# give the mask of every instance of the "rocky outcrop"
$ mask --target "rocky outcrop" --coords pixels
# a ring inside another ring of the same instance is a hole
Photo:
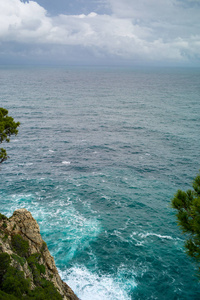
[[[36,290],[39,286],[40,290],[43,286],[47,286],[47,283],[51,282],[57,290],[64,300],[78,300],[78,298],[67,284],[60,279],[54,260],[49,251],[46,244],[41,238],[39,226],[36,221],[32,216],[30,212],[25,209],[19,209],[14,212],[12,217],[8,218],[0,214],[0,255],[6,255],[2,253],[7,253],[6,256],[10,260],[9,266],[23,272],[25,280],[28,280],[31,292],[32,291]],[[5,267],[0,266],[0,279],[4,278],[8,268],[4,270]]]

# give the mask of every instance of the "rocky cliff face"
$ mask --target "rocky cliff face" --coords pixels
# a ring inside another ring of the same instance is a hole
[[[30,212],[25,209],[20,209],[15,211],[12,217],[8,218],[0,214],[0,260],[1,258],[0,267],[0,290],[8,294],[11,294],[12,290],[6,282],[8,281],[9,275],[11,273],[16,269],[19,274],[24,274],[24,284],[28,283],[28,288],[26,288],[20,292],[20,288],[13,293],[16,299],[35,299],[43,299],[42,296],[38,297],[36,291],[48,295],[49,291],[47,287],[49,286],[52,294],[55,292],[54,296],[44,297],[44,299],[58,299],[57,292],[61,295],[61,299],[68,300],[78,300],[78,298],[67,284],[62,281],[58,273],[54,260],[40,234],[39,226],[36,221],[32,216]]]

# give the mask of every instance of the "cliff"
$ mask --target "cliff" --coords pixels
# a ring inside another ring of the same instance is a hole
[[[25,209],[19,209],[14,212],[12,217],[8,218],[0,214],[0,300],[9,299],[16,299],[53,300],[57,300],[61,299],[66,300],[78,300],[78,298],[67,284],[62,281],[58,273],[54,260],[40,234],[39,226],[36,221],[32,216],[30,212]]]

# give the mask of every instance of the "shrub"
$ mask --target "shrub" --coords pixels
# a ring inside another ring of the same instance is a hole
[[[42,264],[40,264],[36,263],[36,265],[35,263],[36,267],[40,273],[41,274],[45,274],[45,266]]]
[[[11,294],[17,297],[21,298],[23,294],[29,293],[28,292],[30,288],[30,280],[24,278],[24,274],[23,272],[18,270],[13,267],[9,266],[7,271],[3,278],[1,289],[5,292],[9,294]]]
[[[27,260],[28,264],[30,267],[32,271],[34,282],[36,285],[40,285],[41,283],[41,279],[40,275],[41,273],[39,269],[38,267],[37,269],[37,265],[39,266],[38,262],[41,256],[41,254],[40,253],[37,253],[30,255]]]
[[[19,298],[18,298],[13,295],[8,294],[2,291],[0,291],[0,300],[19,300]]]
[[[5,228],[7,228],[7,226],[6,221],[5,223],[4,221],[2,226]]]
[[[61,295],[59,293],[55,287],[52,282],[45,280],[47,279],[42,279],[41,281],[41,285],[40,287],[36,287],[35,289],[30,296],[32,296],[34,300],[45,300],[49,299],[54,300],[61,300],[63,299]]]
[[[27,258],[27,261],[31,268],[32,267],[39,261],[39,260],[41,256],[41,254],[39,253],[35,253],[31,255]]]
[[[23,268],[23,264],[24,265],[26,260],[24,259],[26,258],[20,257],[17,255],[13,254],[11,255],[14,260],[17,261]]]
[[[13,249],[19,256],[23,257],[27,257],[28,255],[29,245],[28,241],[25,240],[18,234],[11,236],[11,242]]]
[[[1,239],[5,242],[8,238],[8,234],[5,234],[3,238]]]
[[[6,217],[6,216],[0,213],[0,221],[3,220],[9,219]]]
[[[1,253],[0,256],[0,286],[2,283],[3,277],[5,274],[6,273],[11,261],[10,256],[6,253]]]
[[[47,246],[46,242],[43,242],[41,249],[41,253],[45,252],[44,251],[47,247]]]
[[[2,253],[0,256],[0,279],[1,277],[0,286],[0,300],[45,300],[49,299],[54,300],[62,300],[63,298],[59,293],[57,289],[53,284],[53,283],[43,278],[41,278],[40,274],[45,272],[45,266],[38,263],[38,262],[42,254],[37,253],[33,254],[27,258],[27,260],[32,271],[33,276],[36,287],[33,291],[30,288],[30,279],[24,279],[24,273],[11,266],[10,265],[11,260],[9,255],[6,253]],[[14,254],[12,256],[16,261],[24,263],[25,259]]]

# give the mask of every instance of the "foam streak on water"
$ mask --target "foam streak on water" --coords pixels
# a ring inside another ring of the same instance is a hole
[[[136,287],[136,283],[134,281],[134,273],[131,274],[131,279],[127,280],[125,274],[120,274],[120,270],[115,278],[108,275],[98,275],[95,273],[91,273],[84,267],[76,266],[66,272],[60,272],[63,279],[67,281],[68,283],[77,294],[81,295],[81,299],[84,300],[97,299],[95,300],[107,299],[111,299],[116,300],[120,299],[125,300],[129,300],[131,299],[128,293],[132,289]]]
[[[10,159],[1,166],[0,177],[1,181],[0,198],[1,212],[10,217],[16,208],[25,207],[30,210],[40,225],[41,233],[54,257],[63,279],[70,285],[82,300],[92,300],[187,299],[200,299],[199,286],[195,278],[195,266],[183,251],[184,236],[180,234],[176,224],[174,214],[170,206],[170,201],[177,189],[187,189],[200,168],[199,159],[200,140],[199,136],[200,120],[199,116],[200,106],[199,95],[200,72],[196,69],[112,70],[107,69],[31,68],[0,68],[0,106],[7,108],[12,116],[21,123],[19,134],[6,146]]]

